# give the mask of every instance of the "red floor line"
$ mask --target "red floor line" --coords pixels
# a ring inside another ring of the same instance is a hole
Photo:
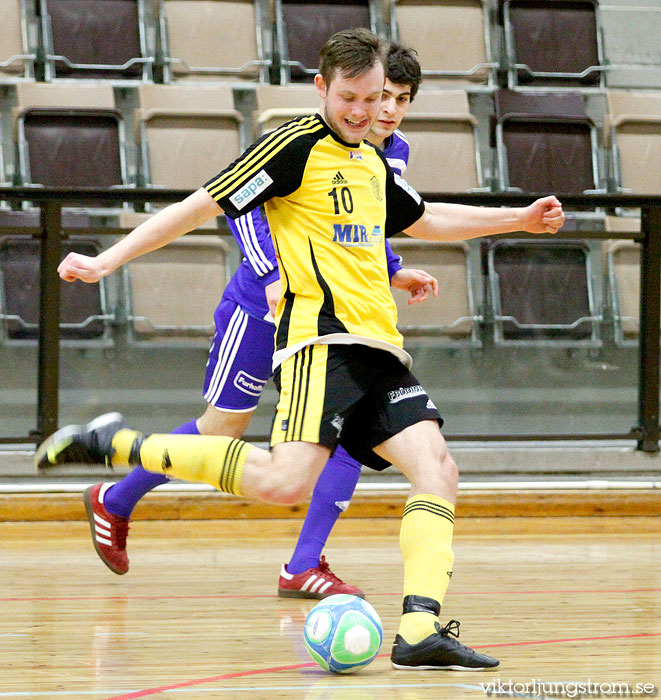
[[[200,679],[196,679],[154,688],[137,691],[106,698],[106,700],[130,700],[168,691],[201,684],[249,676],[253,676],[268,673],[299,669],[318,666],[315,662],[301,664],[295,664],[287,666],[274,667],[227,674]]]
[[[238,672],[200,679],[196,679],[154,688],[109,697],[104,700],[132,700],[181,688],[213,682],[291,670],[316,667],[317,663],[311,663],[297,664]],[[608,636],[542,640],[476,645],[475,649],[528,645],[607,640],[654,637],[660,637],[661,633],[639,633],[626,635],[612,635]],[[377,658],[389,657],[389,654],[381,654]]]
[[[169,595],[165,596],[153,595],[109,596],[84,596],[50,597],[46,596],[34,597],[0,597],[0,602],[67,601],[90,600],[186,600],[209,599],[250,599],[277,598],[276,594],[233,595]],[[447,595],[453,596],[476,595],[531,595],[554,594],[620,594],[661,592],[661,588],[642,588],[638,589],[581,589],[575,590],[569,589],[547,590],[475,591],[455,592],[449,591]],[[369,593],[370,597],[380,597],[401,596],[401,592],[395,593]]]

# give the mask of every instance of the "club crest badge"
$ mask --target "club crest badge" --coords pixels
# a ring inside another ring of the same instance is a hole
[[[372,191],[374,196],[377,201],[382,201],[383,197],[383,194],[379,180],[376,176],[372,176],[370,183],[371,182]]]

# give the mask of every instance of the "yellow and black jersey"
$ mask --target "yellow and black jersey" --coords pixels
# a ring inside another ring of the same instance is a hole
[[[278,305],[275,365],[304,346],[313,343],[361,343],[390,350],[408,364],[411,360],[402,349],[402,337],[396,328],[396,309],[389,286],[384,238],[408,227],[422,216],[425,207],[419,195],[391,170],[379,150],[367,142],[354,145],[345,142],[327,126],[318,114],[296,119],[263,136],[226,169],[204,186],[229,216],[235,218],[263,203],[278,257],[282,284],[282,296]]]

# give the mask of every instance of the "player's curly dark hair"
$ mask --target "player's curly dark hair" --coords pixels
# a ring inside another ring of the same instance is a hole
[[[340,71],[345,78],[353,78],[362,74],[379,62],[383,63],[385,69],[385,47],[379,38],[366,28],[355,28],[340,31],[331,36],[321,49],[319,70],[327,87],[335,76],[336,69]]]
[[[417,50],[392,42],[388,49],[386,64],[386,76],[392,83],[406,85],[410,86],[410,101],[412,102],[417,93],[422,79],[421,68],[417,58]]]

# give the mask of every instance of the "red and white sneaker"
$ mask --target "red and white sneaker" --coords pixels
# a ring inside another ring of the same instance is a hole
[[[365,598],[365,594],[357,587],[345,583],[332,572],[324,556],[321,557],[318,567],[311,568],[299,574],[290,574],[287,570],[286,565],[282,565],[278,589],[278,596],[285,598],[295,598],[322,599],[335,594],[347,594]]]
[[[126,550],[126,540],[129,528],[129,519],[115,515],[107,511],[104,505],[104,496],[106,492],[114,483],[109,482],[91,486],[84,491],[84,501],[90,526],[93,543],[98,556],[110,570],[119,575],[125,574],[129,568],[129,561]]]

